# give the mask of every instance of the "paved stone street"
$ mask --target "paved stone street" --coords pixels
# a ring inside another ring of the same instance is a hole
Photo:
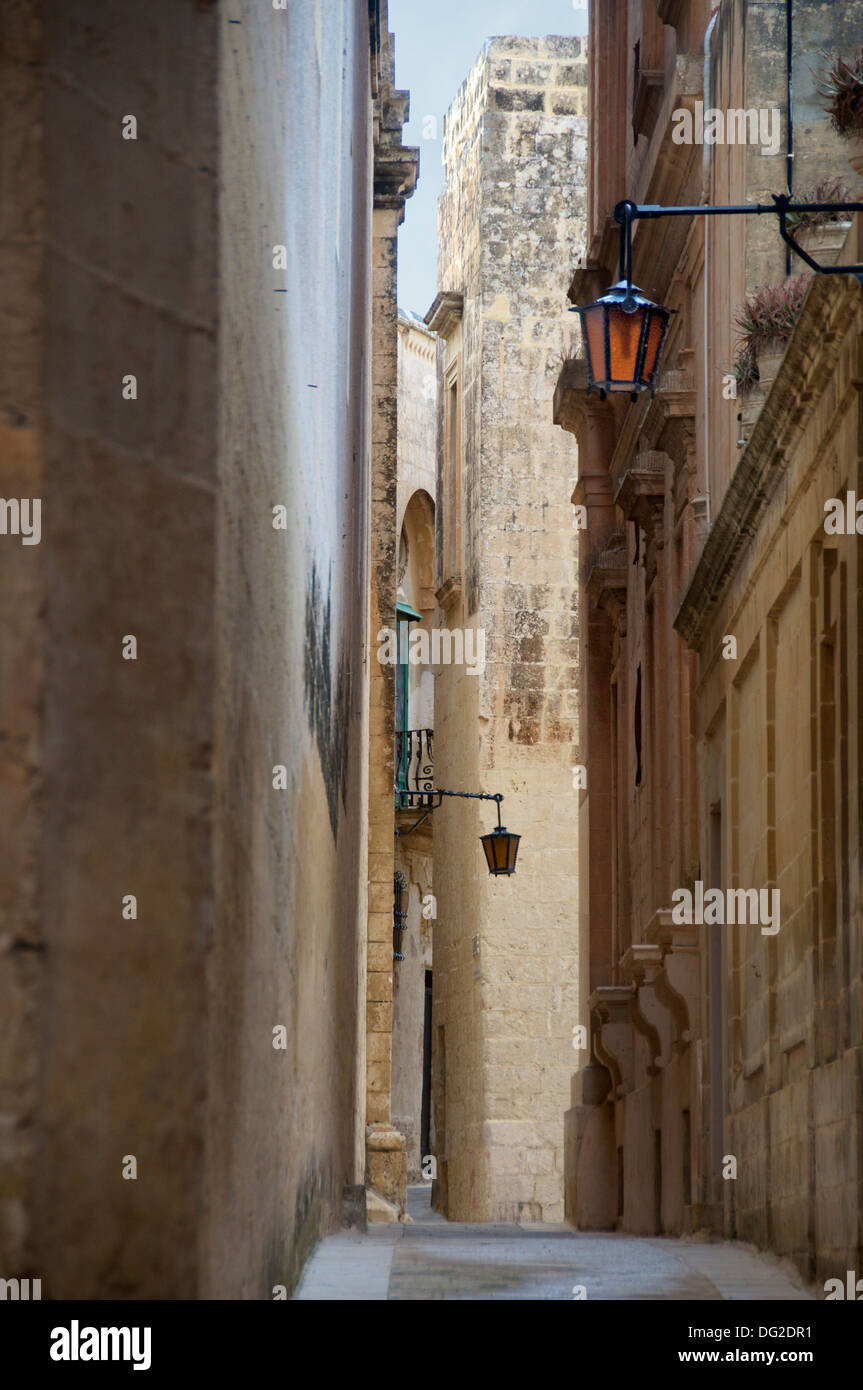
[[[584,1286],[587,1300],[809,1300],[812,1296],[779,1261],[741,1245],[607,1234],[576,1233],[568,1225],[474,1225],[451,1223],[429,1210],[430,1186],[409,1188],[409,1224],[371,1226],[365,1236],[351,1231],[323,1240],[307,1264],[296,1297],[300,1300],[492,1300],[496,1299],[573,1300],[577,1286]]]

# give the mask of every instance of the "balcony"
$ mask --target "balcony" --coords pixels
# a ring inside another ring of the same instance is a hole
[[[434,805],[434,782],[433,729],[428,729],[398,731],[396,735],[396,810],[424,809]]]

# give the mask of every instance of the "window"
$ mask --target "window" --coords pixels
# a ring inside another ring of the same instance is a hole
[[[402,936],[407,924],[407,898],[408,886],[407,881],[403,873],[396,871],[394,875],[393,937],[393,960],[402,961],[406,958],[401,950]]]
[[[397,644],[397,661],[395,671],[395,708],[397,805],[404,806],[412,804],[407,796],[411,757],[409,729],[410,725],[410,623],[421,620],[422,615],[406,603],[398,602],[396,608],[398,637]]]
[[[459,580],[461,575],[462,527],[461,502],[462,475],[461,446],[461,395],[458,358],[447,372],[445,379],[444,406],[443,524],[442,569],[441,581],[444,585],[451,580]]]
[[[664,49],[664,27],[656,11],[654,0],[643,0],[641,38],[634,44],[632,129],[635,144],[641,134],[649,136],[654,128],[661,106],[664,81],[665,54]]]

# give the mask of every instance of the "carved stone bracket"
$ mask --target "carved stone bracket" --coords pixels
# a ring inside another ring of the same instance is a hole
[[[648,451],[637,455],[620,479],[614,501],[628,519],[638,524],[656,544],[658,548],[662,548],[667,454],[660,451]]]
[[[698,928],[690,924],[677,924],[672,921],[671,909],[659,909],[651,919],[646,930],[646,937],[658,946],[662,953],[662,967],[654,977],[654,989],[657,999],[670,1013],[674,1023],[673,1050],[679,1053],[687,1049],[699,1028],[700,953],[698,943]]]
[[[627,556],[623,538],[612,537],[606,548],[594,553],[589,559],[585,567],[585,586],[590,602],[607,613],[619,635],[624,637],[626,630]]]
[[[601,986],[591,994],[588,1003],[591,1015],[595,1053],[600,1062],[608,1068],[612,1081],[611,1098],[616,1099],[633,1089],[632,1009],[633,997],[632,986]]]
[[[655,996],[653,985],[656,976],[662,967],[662,951],[657,945],[650,943],[639,943],[630,947],[621,959],[620,968],[625,977],[631,979],[634,989],[632,1017],[634,1027],[647,1043],[649,1059],[646,1072],[650,1076],[657,1075],[662,1067],[671,1059],[670,1031],[667,1025],[665,1013]]]
[[[653,399],[642,423],[641,436],[651,450],[657,448],[670,421],[685,418],[694,419],[696,406],[696,388],[693,374],[687,369],[673,369],[662,373]]]

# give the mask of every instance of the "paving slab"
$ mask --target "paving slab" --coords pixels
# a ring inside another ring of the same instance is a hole
[[[799,1301],[813,1298],[790,1267],[774,1257],[737,1243],[578,1232],[565,1224],[452,1223],[430,1210],[430,1185],[409,1188],[408,1205],[409,1223],[371,1227],[366,1234],[349,1231],[322,1240],[305,1267],[295,1298],[299,1300],[485,1301],[512,1300],[552,1301],[573,1300]]]

